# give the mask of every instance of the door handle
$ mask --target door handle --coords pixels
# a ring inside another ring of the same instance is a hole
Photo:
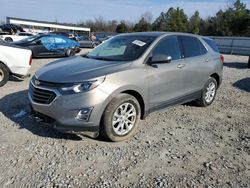
[[[178,64],[177,67],[178,68],[180,69],[184,67],[186,65],[184,64]]]

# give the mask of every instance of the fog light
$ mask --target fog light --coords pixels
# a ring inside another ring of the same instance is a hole
[[[88,121],[93,108],[94,107],[89,107],[91,108],[86,108],[79,110],[76,117],[74,117],[78,120],[84,121]]]

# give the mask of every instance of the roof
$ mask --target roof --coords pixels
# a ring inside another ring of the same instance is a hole
[[[138,32],[128,33],[120,34],[118,35],[125,36],[144,36],[155,37],[159,37],[163,35],[180,35],[191,36],[196,37],[200,38],[198,37],[204,37],[202,36],[189,33],[179,32],[157,32],[151,31],[153,32]]]
[[[167,34],[167,32],[134,32],[132,33],[127,33],[121,34],[119,35],[134,36],[149,36],[156,37]]]
[[[86,27],[80,27],[73,24],[62,24],[53,22],[43,21],[34,20],[26,19],[11,17],[7,17],[8,22],[10,23],[17,24],[28,25],[44,27],[54,28],[63,29],[73,30],[82,31],[86,31],[90,32],[90,28]]]

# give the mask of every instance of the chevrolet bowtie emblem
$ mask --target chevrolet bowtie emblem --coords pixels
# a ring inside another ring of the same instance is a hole
[[[35,80],[34,84],[37,86],[40,85],[40,81],[36,80]]]

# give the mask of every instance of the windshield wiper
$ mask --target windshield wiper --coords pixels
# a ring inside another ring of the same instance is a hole
[[[116,60],[103,57],[96,57],[90,56],[89,58],[95,59],[98,60],[111,61],[116,61]]]

